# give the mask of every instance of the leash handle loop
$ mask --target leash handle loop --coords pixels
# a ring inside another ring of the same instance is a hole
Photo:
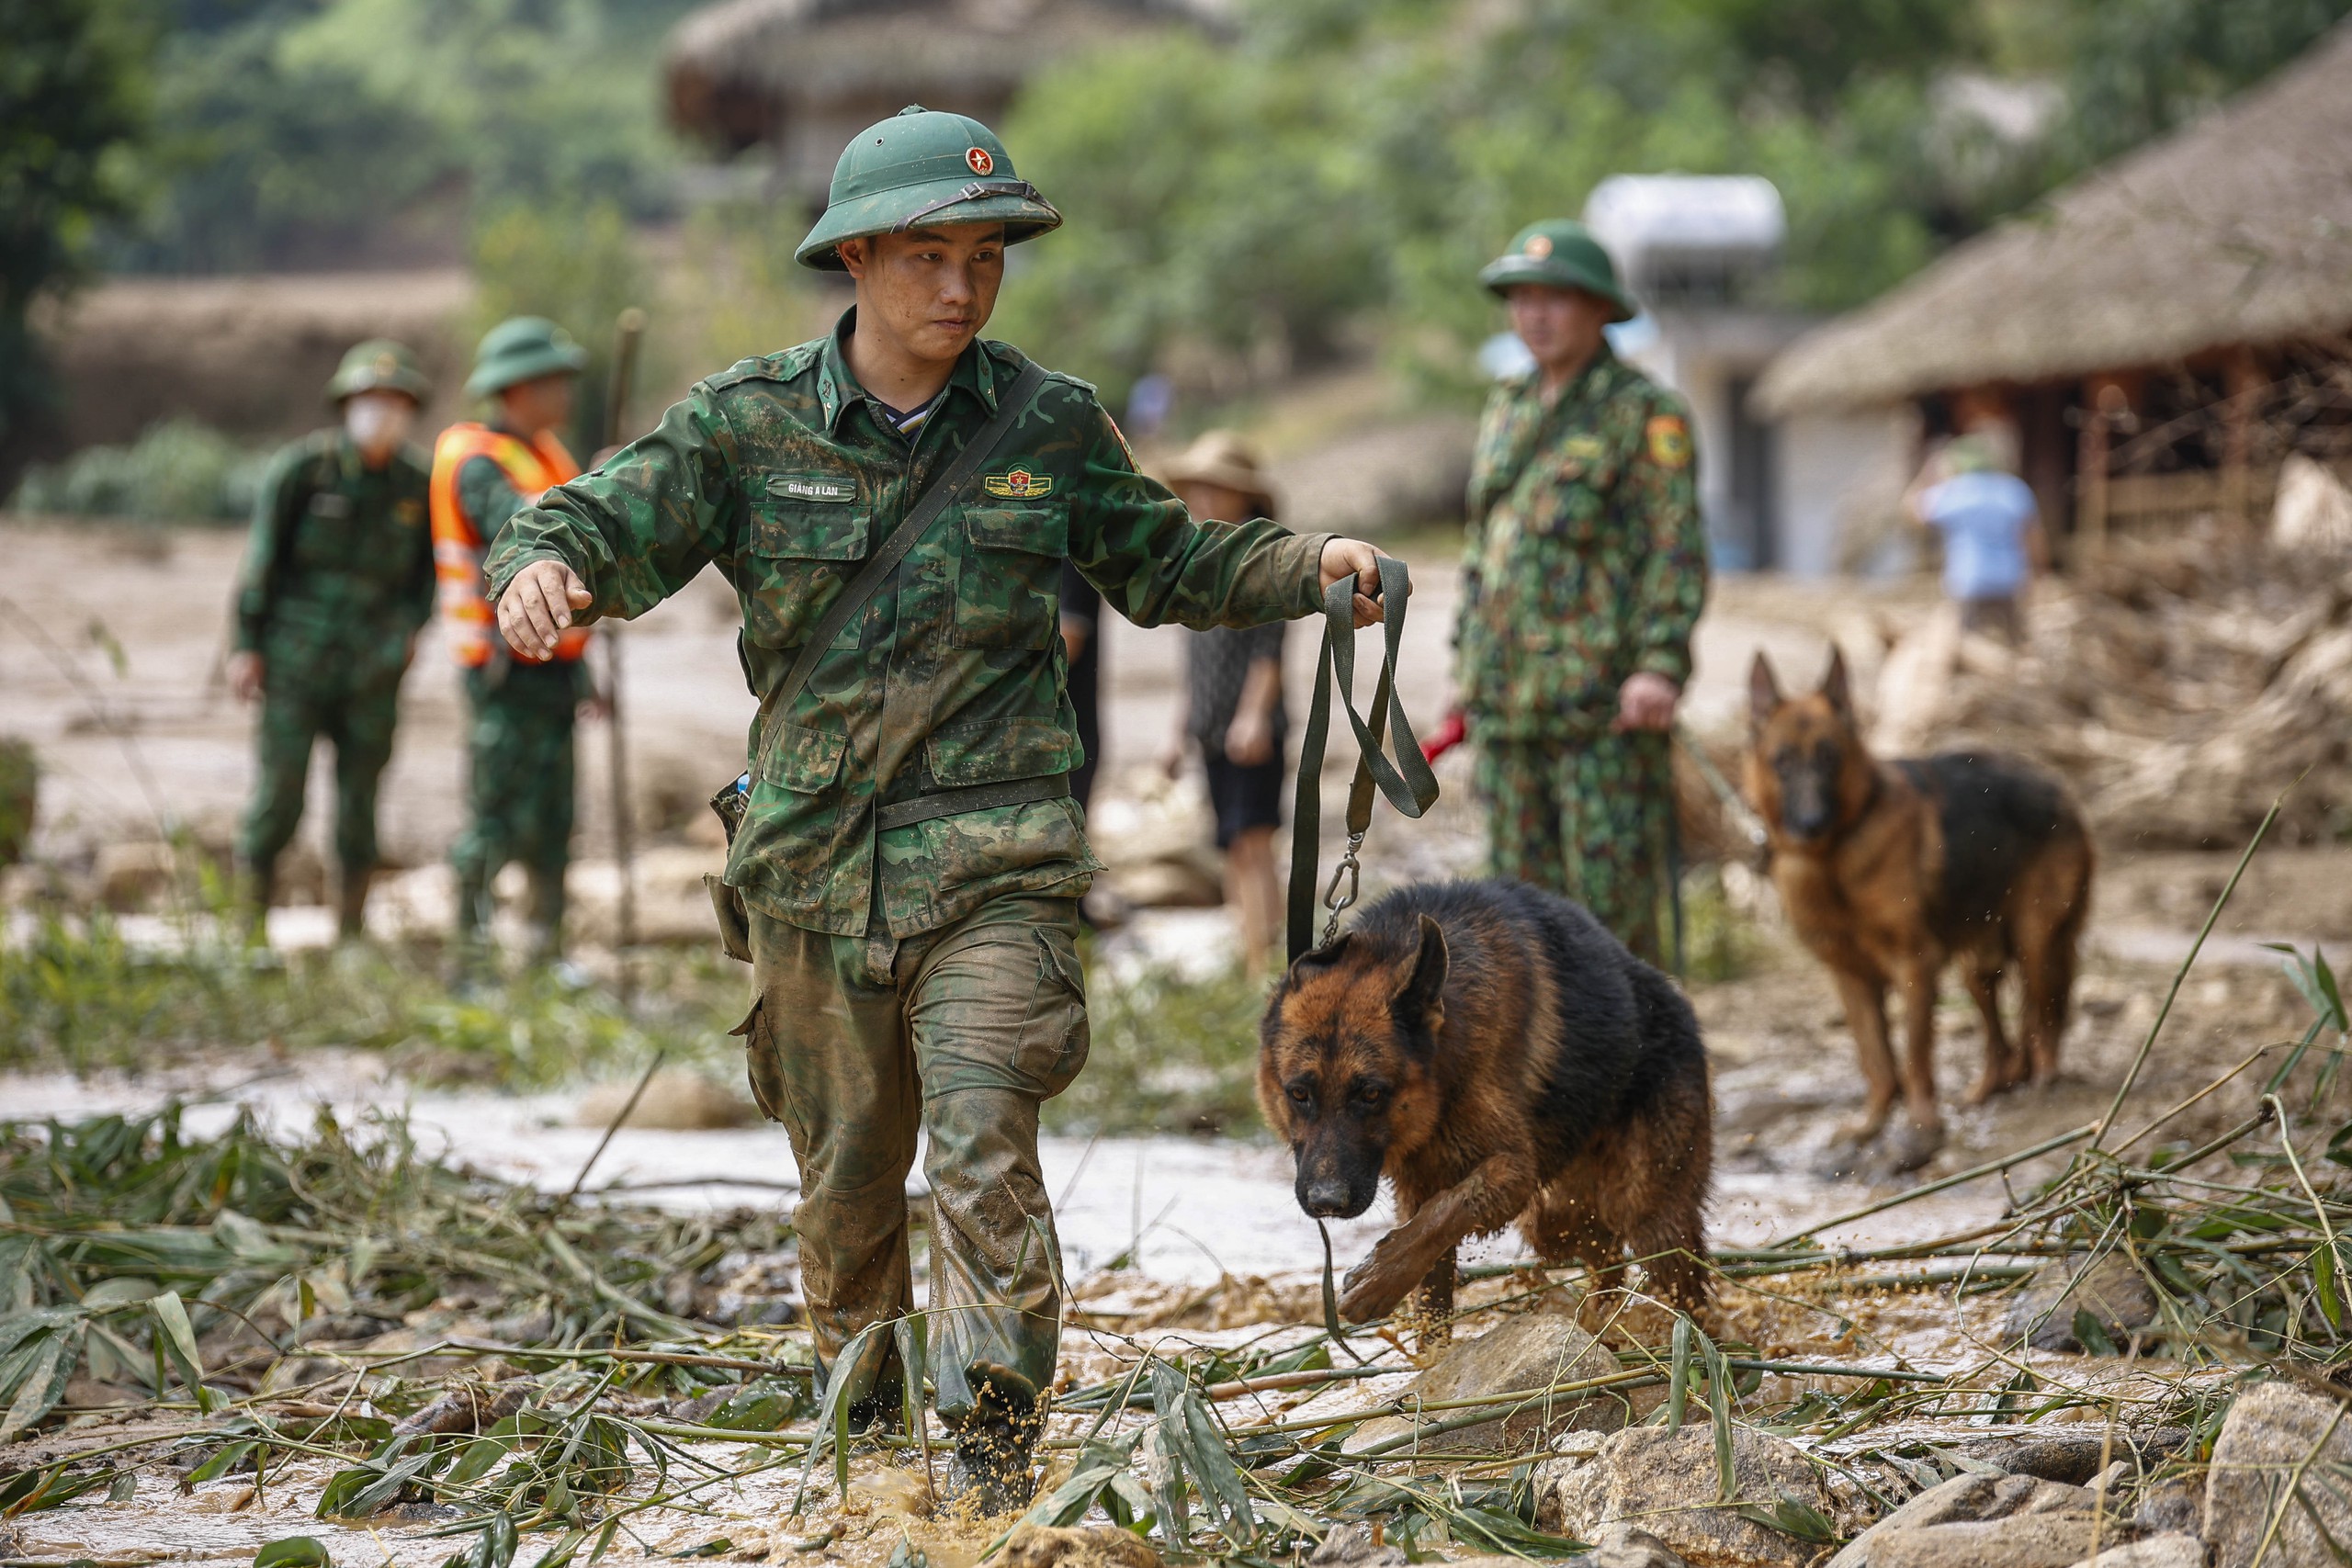
[[[1409,587],[1408,569],[1400,559],[1384,556],[1378,559],[1382,624],[1381,664],[1368,719],[1353,700],[1355,660],[1353,604],[1357,580],[1346,577],[1325,590],[1323,636],[1310,711],[1302,739],[1294,812],[1292,866],[1286,922],[1288,956],[1293,963],[1314,947],[1321,812],[1320,776],[1329,727],[1332,689],[1336,687],[1359,746],[1359,759],[1346,809],[1349,847],[1322,900],[1331,915],[1321,940],[1327,944],[1337,933],[1338,915],[1355,902],[1360,874],[1359,850],[1371,822],[1374,789],[1406,818],[1419,819],[1438,796],[1439,787],[1395,687]],[[1340,876],[1348,877],[1348,895],[1339,897]],[[1394,761],[1383,750],[1393,740]]]

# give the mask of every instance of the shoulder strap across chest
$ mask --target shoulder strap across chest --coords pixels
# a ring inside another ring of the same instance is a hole
[[[1048,378],[1048,371],[1034,361],[1028,362],[1001,399],[992,417],[974,434],[951,464],[935,477],[856,576],[842,590],[808,635],[786,674],[761,701],[763,739],[770,715],[788,710],[839,633],[876,593],[893,570],[1000,446]]]

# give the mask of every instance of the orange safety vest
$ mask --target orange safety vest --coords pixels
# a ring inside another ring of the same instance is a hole
[[[485,542],[458,497],[458,474],[471,458],[483,455],[496,462],[526,505],[535,504],[543,491],[581,473],[577,463],[554,433],[542,433],[528,441],[469,421],[448,427],[436,441],[428,491],[438,602],[448,625],[452,654],[462,668],[481,668],[501,649],[519,662],[542,662],[504,648],[498,638],[493,608],[486,596],[483,571]],[[554,660],[575,661],[584,655],[591,634],[576,625],[560,633]]]

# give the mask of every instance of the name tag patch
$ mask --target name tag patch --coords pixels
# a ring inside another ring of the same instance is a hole
[[[770,476],[766,485],[771,497],[814,502],[842,503],[856,500],[857,489],[855,479],[837,476],[799,474]]]
[[[349,497],[336,492],[322,491],[311,495],[308,509],[312,514],[323,518],[339,520],[347,519],[353,514],[353,505]]]
[[[983,489],[990,495],[1009,499],[1035,499],[1047,495],[1053,489],[1055,480],[1049,476],[1037,474],[1025,468],[1015,468],[1004,472],[986,475],[982,479]]]

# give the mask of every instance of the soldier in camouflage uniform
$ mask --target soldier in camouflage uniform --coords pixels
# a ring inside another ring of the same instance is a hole
[[[783,712],[769,702],[813,626],[922,493],[989,418],[1028,362],[1011,345],[978,340],[1002,276],[1003,251],[1061,222],[986,128],[961,116],[910,109],[860,134],[839,161],[829,207],[797,253],[804,265],[851,272],[857,301],[828,337],[741,364],[695,386],[651,434],[510,523],[490,563],[502,629],[518,650],[537,655],[574,619],[641,614],[715,562],[741,601],[741,663],[763,706],[750,736],[750,795],[724,877],[746,905],[758,1002],[744,1024],[752,1084],[765,1111],[786,1124],[799,1165],[802,1280],[821,1359],[857,1397],[860,1420],[895,1407],[899,1372],[886,1335],[857,1365],[834,1365],[854,1333],[912,1309],[904,1183],[923,1129],[932,1198],[930,1343],[937,1410],[956,1438],[956,1487],[992,1514],[1028,1497],[1031,1452],[1058,1348],[1057,1248],[1035,1153],[1039,1106],[1071,1082],[1089,1051],[1075,907],[1097,869],[1066,778],[1081,760],[1057,623],[1057,575],[1066,558],[1134,623],[1243,626],[1309,613],[1328,582],[1375,567],[1377,552],[1354,541],[1292,535],[1268,521],[1193,521],[1167,490],[1143,475],[1090,386],[1052,375],[975,478],[833,640],[808,684]]]
[[[581,471],[557,433],[571,418],[575,383],[587,355],[560,326],[543,318],[519,316],[494,326],[481,340],[466,390],[492,403],[492,423],[456,423],[436,440],[432,478],[432,519],[441,603],[469,705],[469,821],[450,852],[458,885],[458,933],[461,947],[473,958],[489,924],[492,880],[507,863],[520,862],[530,883],[533,961],[552,962],[560,955],[567,872],[575,810],[574,716],[597,703],[585,660],[589,639],[585,628],[570,628],[545,660],[514,655],[496,636],[481,573],[484,550],[508,519],[550,487]]]
[[[391,752],[400,683],[434,600],[424,461],[404,440],[430,385],[405,346],[379,339],[353,346],[326,389],[344,422],[291,444],[274,458],[258,494],[236,602],[229,681],[241,699],[260,699],[255,788],[237,845],[245,891],[257,930],[272,898],[277,862],[300,825],[312,741],[323,735],[334,748],[338,920],[345,938],[361,934],[368,886],[378,859],[376,805],[379,778]]]
[[[1581,900],[1641,957],[1661,962],[1658,911],[1673,809],[1668,740],[1676,705],[1691,669],[1690,638],[1707,588],[1690,422],[1682,402],[1612,355],[1601,329],[1634,312],[1606,254],[1577,223],[1555,220],[1530,225],[1480,278],[1510,304],[1514,326],[1538,363],[1494,389],[1482,419],[1468,499],[1469,527],[1456,636],[1458,682],[1489,817],[1491,870]]]

